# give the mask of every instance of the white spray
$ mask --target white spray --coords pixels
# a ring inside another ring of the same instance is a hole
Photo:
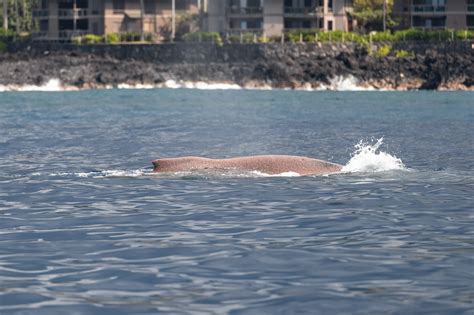
[[[361,140],[355,147],[355,151],[352,157],[346,165],[342,168],[341,172],[381,172],[395,170],[405,170],[406,168],[402,161],[395,156],[379,150],[380,147],[383,143],[383,137],[378,139],[376,143],[372,145]]]

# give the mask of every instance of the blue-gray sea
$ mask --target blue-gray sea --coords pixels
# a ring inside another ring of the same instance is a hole
[[[265,91],[217,91],[157,89],[153,90],[99,90],[75,92],[0,92],[0,315],[9,314],[324,314],[474,314],[474,92],[339,92]],[[258,154],[286,154],[310,156],[344,164],[358,154],[360,167],[355,171],[325,176],[293,177],[214,173],[153,174],[151,161],[160,157],[186,156],[229,157]],[[404,167],[384,170],[385,158],[399,159]],[[361,152],[361,147],[373,145],[383,138],[379,151]]]

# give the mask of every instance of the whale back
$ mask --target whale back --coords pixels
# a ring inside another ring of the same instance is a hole
[[[294,172],[303,175],[318,175],[334,173],[340,171],[342,166],[337,164],[322,160],[299,156],[277,155],[262,155],[258,156],[239,157],[226,159],[212,159],[200,157],[188,157],[166,158],[160,159],[153,161],[154,169],[155,172],[176,172],[189,171],[210,170],[214,169],[227,170],[257,171],[271,175],[289,172]]]

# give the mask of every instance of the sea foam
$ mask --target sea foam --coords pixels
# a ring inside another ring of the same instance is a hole
[[[272,90],[273,88],[267,85],[263,85],[241,86],[237,84],[225,82],[181,81],[169,80],[165,82],[156,84],[147,84],[137,83],[135,84],[123,83],[115,85],[89,85],[81,88],[76,86],[66,85],[62,83],[59,79],[54,78],[41,85],[20,85],[16,84],[0,85],[0,92],[18,91],[25,92],[38,91],[51,92],[74,91],[92,89],[157,89],[161,88],[178,89],[213,90]],[[313,87],[309,84],[294,88],[295,90],[312,91],[320,91],[324,90],[337,91],[369,91],[376,90],[374,87],[362,85],[358,79],[350,75],[348,76],[338,76],[331,79],[329,84],[322,84],[318,87]],[[289,88],[286,90],[292,90]]]

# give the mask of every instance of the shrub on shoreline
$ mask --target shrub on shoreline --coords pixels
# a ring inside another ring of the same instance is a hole
[[[259,33],[248,32],[244,32],[240,34],[230,34],[222,35],[216,32],[194,32],[185,34],[181,40],[185,42],[212,42],[221,45],[225,42],[238,43],[266,43],[289,42],[295,43],[304,42],[355,42],[367,46],[371,43],[390,43],[408,41],[418,41],[422,42],[437,41],[468,40],[474,40],[474,30],[436,30],[428,31],[417,29],[410,29],[397,31],[375,32],[367,34],[361,34],[353,32],[333,31],[329,31],[325,32],[319,29],[295,29],[284,33],[280,36],[269,37],[263,36]],[[141,41],[141,34],[129,32],[127,33],[113,33],[102,36],[89,34],[72,38],[73,44],[97,44],[101,43],[114,44]],[[145,42],[154,42],[154,35],[148,32],[145,36]],[[0,40],[8,42],[5,38],[11,39],[13,36],[11,32],[4,36],[0,31]]]
[[[7,44],[5,42],[1,41],[0,42],[0,53],[4,53],[7,52],[8,48]]]
[[[185,42],[213,42],[221,46],[223,42],[221,37],[219,33],[215,32],[195,32],[193,33],[188,33],[183,36],[184,43]]]

